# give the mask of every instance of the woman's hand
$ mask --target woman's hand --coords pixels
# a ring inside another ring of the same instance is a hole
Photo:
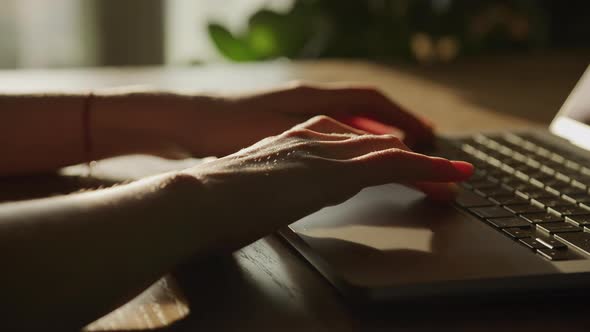
[[[186,120],[184,132],[187,136],[182,140],[191,145],[190,150],[199,155],[215,155],[220,156],[232,153],[265,137],[278,134],[316,115],[327,115],[358,129],[374,134],[395,134],[402,137],[404,142],[410,147],[429,145],[433,138],[433,131],[431,126],[423,120],[406,111],[377,90],[369,87],[333,85],[324,87],[294,84],[287,87],[255,94],[222,98],[215,105],[214,109],[196,112],[194,121]],[[194,127],[195,122],[198,126]]]
[[[411,185],[429,193],[448,197],[450,188],[447,183],[466,180],[474,170],[471,164],[418,154],[411,151],[396,136],[367,134],[325,116],[317,116],[278,135],[266,138],[250,147],[228,156],[194,167],[186,172],[200,179],[206,189],[201,197],[206,197],[201,206],[206,206],[206,218],[219,236],[219,243],[241,243],[250,241],[273,231],[278,227],[291,223],[325,206],[341,203],[365,187],[393,182]]]

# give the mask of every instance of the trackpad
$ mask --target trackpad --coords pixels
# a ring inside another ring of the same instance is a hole
[[[319,211],[289,226],[327,266],[340,278],[351,284],[366,287],[381,287],[408,284],[503,277],[548,273],[555,270],[552,264],[542,259],[483,222],[460,212],[449,204],[431,202],[420,192],[400,185],[391,184],[366,189],[345,203]]]

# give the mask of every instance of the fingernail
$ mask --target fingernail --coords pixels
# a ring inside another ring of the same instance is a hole
[[[474,166],[470,163],[463,161],[458,161],[454,160],[450,162],[456,170],[467,177],[468,177],[472,175],[474,170]]]

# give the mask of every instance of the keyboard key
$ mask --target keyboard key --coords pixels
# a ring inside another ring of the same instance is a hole
[[[541,249],[548,248],[534,238],[522,238],[518,240],[520,241],[519,242],[530,249],[534,250],[533,251],[537,249]]]
[[[565,201],[569,202],[570,204],[577,205],[577,203],[576,199],[568,195],[562,195],[561,198]]]
[[[540,173],[541,171],[542,164],[534,158],[538,157],[537,156],[533,154],[527,153],[529,154],[525,153],[526,157],[527,156],[526,164],[531,167],[538,170]],[[547,174],[544,172],[543,172],[543,173]]]
[[[581,166],[580,164],[575,162],[571,160],[566,160],[564,164],[567,167],[573,170],[578,170],[582,167]]]
[[[515,194],[516,195],[525,199],[547,198],[551,198],[556,196],[542,189],[536,189],[538,190],[523,192],[525,191],[516,191]]]
[[[485,180],[483,181],[466,181],[466,183],[470,185],[472,189],[485,189],[498,187],[498,184],[496,183]]]
[[[538,249],[537,252],[539,254],[545,258],[554,261],[558,261],[571,259],[573,258],[567,250],[545,249]]]
[[[503,182],[502,187],[512,192],[518,191],[527,192],[531,192],[539,190],[539,188],[527,182],[520,182],[518,183],[504,183]]]
[[[514,174],[515,177],[523,181],[528,182],[530,177],[525,173],[519,170],[516,170]]]
[[[498,179],[502,177],[508,176],[510,175],[508,175],[499,169],[495,168],[491,168],[486,169],[486,174],[488,178],[494,178]]]
[[[573,175],[572,178],[572,185],[582,188],[585,188],[590,187],[590,177],[589,175],[585,175],[582,174],[578,175]]]
[[[537,224],[537,229],[545,232],[550,234],[570,232],[581,232],[582,230],[581,228],[566,222],[558,222],[556,223],[547,223]]]
[[[525,204],[529,204],[528,200],[526,200],[522,198],[517,196],[512,197],[506,196],[502,196],[504,197],[490,197],[490,201],[496,204],[501,205],[510,205]]]
[[[530,178],[530,174],[536,172],[536,169],[526,164],[521,161],[516,160],[512,160],[512,162],[511,166],[516,170],[525,174],[527,179]]]
[[[561,189],[569,186],[569,184],[560,180],[554,178],[552,179],[548,179],[542,182],[546,185],[544,186],[551,187],[557,189]]]
[[[531,151],[533,151],[533,152],[537,150],[538,146],[531,142],[527,140],[523,140],[523,142],[521,144],[524,149]]]
[[[536,240],[547,248],[552,249],[563,249],[568,247],[562,242],[555,238],[549,237],[545,237],[543,238],[537,238]]]
[[[590,225],[590,215],[580,215],[578,216],[567,216],[565,217],[565,221],[573,224],[579,227],[587,225]]]
[[[507,217],[505,218],[497,218],[487,219],[488,222],[494,226],[498,228],[515,228],[513,227],[527,228],[531,226],[531,224],[527,221],[519,217]]]
[[[497,188],[492,188],[476,189],[475,192],[480,195],[490,197],[496,197],[509,196],[511,197],[515,195],[512,192],[501,187],[495,187]]]
[[[485,180],[487,176],[485,172],[485,171],[476,169],[473,174],[469,180],[471,181],[480,180]]]
[[[538,224],[547,223],[560,222],[564,220],[562,218],[551,214],[545,213],[541,213],[539,214],[527,214],[522,216],[522,219],[523,218],[532,224]]]
[[[566,195],[569,197],[573,198],[577,203],[581,203],[585,204],[590,205],[590,195],[586,194],[582,195]]]
[[[508,143],[518,146],[523,142],[523,138],[513,133],[504,133],[500,138]]]
[[[462,189],[463,188],[470,190],[472,189],[472,186],[470,182],[462,181],[464,182],[460,182],[459,185]]]
[[[555,172],[555,170],[553,168],[549,167],[546,165],[542,165],[540,169],[540,171],[552,176],[554,176]]]
[[[562,195],[582,195],[587,194],[587,191],[584,189],[578,187],[570,186],[565,188],[560,188],[559,190]]]
[[[551,187],[547,187],[546,186],[545,191],[555,196],[561,196],[561,191],[560,193],[559,189]]]
[[[534,205],[538,206],[542,208],[561,206],[573,206],[573,204],[569,202],[559,198],[555,197],[551,197],[549,198],[540,198],[532,199],[531,202]]]
[[[488,175],[486,178],[486,181],[491,182],[496,184],[496,186],[499,186],[501,181],[500,179],[492,175]]]
[[[501,178],[502,185],[503,183],[504,187],[507,187],[511,188],[514,187],[514,186],[522,184],[524,182],[522,180],[517,178],[512,175],[506,175]]]
[[[530,184],[536,187],[543,189],[545,186],[544,182],[540,179],[536,178],[530,178],[529,181]]]
[[[510,236],[515,239],[529,238],[532,237],[533,233],[531,229],[513,228],[506,228],[502,230],[504,232]]]
[[[560,172],[555,174],[555,178],[560,181],[562,181],[566,183],[569,183],[571,180],[571,178],[566,174]],[[568,171],[567,169],[566,171]]]
[[[498,174],[500,175],[493,176],[497,182],[502,182],[500,183],[506,182],[515,181],[514,177],[510,175],[504,173],[502,174]]]
[[[460,191],[455,199],[455,201],[459,206],[467,208],[473,207],[494,206],[494,204],[487,199],[470,191],[466,190]]]
[[[501,207],[495,206],[491,207],[488,207],[470,208],[468,210],[480,217],[483,218],[496,218],[509,217],[513,216],[513,214],[507,210]]]
[[[544,160],[545,165],[546,165],[551,168],[555,171],[554,176],[554,177],[558,178],[560,173],[563,174],[569,172],[568,168],[564,165],[558,162],[551,160]]]
[[[583,183],[590,183],[590,172],[588,172],[590,169],[590,168],[584,166],[580,169],[580,173],[570,175],[573,180],[579,181]]]
[[[551,160],[554,161],[559,164],[563,164],[565,162],[565,158],[562,156],[556,153],[552,153],[550,157]]]
[[[589,210],[578,207],[571,205],[573,206],[562,206],[550,207],[547,209],[549,213],[551,213],[556,215],[563,216],[582,215],[589,214],[590,212]]]
[[[553,178],[552,175],[546,173],[539,170],[529,173],[530,178],[528,182],[532,182],[532,180],[537,180],[541,182],[545,181],[545,180]]]
[[[536,213],[540,213],[544,212],[544,209],[531,205],[527,204],[525,205],[513,205],[505,206],[505,209],[515,214],[523,214]]]
[[[512,150],[512,158],[522,163],[526,163],[528,158],[528,156],[519,152]],[[531,168],[532,169],[537,169],[527,164],[525,164],[526,166]]]
[[[575,233],[562,233],[555,236],[556,238],[589,255],[590,255],[590,233],[584,232],[579,232]]]

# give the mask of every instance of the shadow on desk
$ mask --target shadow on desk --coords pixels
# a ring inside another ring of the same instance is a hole
[[[433,299],[400,304],[361,305],[347,302],[336,294],[317,294],[317,296],[333,296],[340,301],[344,311],[341,317],[322,310],[317,304],[318,299],[314,299],[315,304],[306,303],[317,308],[317,321],[301,320],[287,309],[276,305],[282,301],[273,301],[272,297],[261,300],[260,292],[265,291],[253,283],[231,256],[223,256],[181,267],[176,275],[191,305],[191,315],[182,321],[161,331],[435,331],[575,331],[586,331],[587,324],[580,318],[586,315],[586,307],[579,305],[589,293],[565,294],[542,293],[516,297],[476,298],[455,298]],[[277,240],[273,245],[282,246],[287,244]]]
[[[316,331],[332,330],[341,331],[357,331],[359,325],[354,322],[352,314],[341,301],[333,302],[340,298],[336,291],[326,282],[322,280],[321,287],[313,288],[318,284],[308,280],[318,278],[314,270],[296,271],[296,280],[290,278],[294,264],[288,264],[291,259],[301,259],[293,252],[281,253],[282,267],[277,269],[274,261],[277,258],[268,252],[284,251],[285,244],[278,238],[271,236],[231,255],[215,257],[201,262],[195,262],[180,267],[174,275],[191,306],[191,313],[185,320],[168,330],[173,331]]]

